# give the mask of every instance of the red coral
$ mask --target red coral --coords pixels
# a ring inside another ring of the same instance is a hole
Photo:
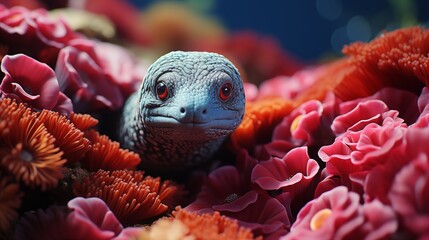
[[[79,182],[75,182],[73,187],[75,195],[87,197],[98,197],[104,200],[121,222],[129,224],[136,224],[166,212],[169,207],[165,203],[174,205],[178,203],[173,200],[179,200],[183,192],[180,187],[170,182],[161,182],[160,178],[155,179],[148,177],[144,178],[143,172],[137,171],[131,171],[121,170],[112,172],[100,170],[90,174],[89,177],[83,179]]]
[[[55,145],[58,146],[63,152],[63,158],[67,160],[67,165],[71,166],[81,160],[90,149],[89,140],[84,137],[84,133],[78,129],[74,127],[72,123],[64,116],[59,115],[59,113],[47,110],[43,110],[38,117],[39,120],[43,122],[49,133],[51,133],[56,138]]]
[[[339,85],[335,89],[335,94],[344,100],[349,100],[370,95],[384,87],[391,86],[396,88],[405,89],[418,93],[424,84],[429,84],[429,74],[428,70],[429,62],[429,58],[427,55],[429,52],[429,31],[420,27],[411,27],[385,33],[368,43],[354,43],[344,48],[343,52],[350,56],[350,65],[354,67],[352,71],[346,75]]]
[[[21,181],[30,186],[37,186],[44,190],[55,187],[60,179],[63,177],[64,165],[66,160],[62,159],[62,153],[59,148],[55,146],[55,139],[39,119],[35,113],[31,113],[21,104],[17,105],[16,103],[6,99],[0,101],[10,103],[10,105],[0,104],[1,107],[6,107],[0,111],[8,114],[2,115],[0,119],[5,121],[8,125],[0,133],[0,167],[11,173],[17,181]]]
[[[84,131],[88,130],[93,127],[95,127],[98,123],[99,121],[88,114],[81,114],[72,112],[70,115],[70,119],[71,123],[73,123],[76,128],[82,131]]]
[[[92,146],[85,156],[81,161],[82,166],[90,171],[96,171],[100,169],[107,170],[135,169],[140,162],[141,161],[139,155],[135,153],[125,149],[120,148],[119,143],[111,140],[105,135],[100,135],[96,130],[90,130],[85,133],[85,135],[91,142]]]

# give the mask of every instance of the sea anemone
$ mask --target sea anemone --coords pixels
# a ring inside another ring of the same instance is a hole
[[[45,126],[50,134],[51,134],[56,138],[55,145],[59,147],[62,152],[63,150],[63,158],[67,160],[67,165],[71,166],[72,165],[82,159],[86,153],[90,149],[89,140],[84,137],[84,133],[78,129],[74,127],[72,123],[64,116],[60,115],[59,113],[47,110],[43,110],[39,115],[38,118]]]
[[[90,130],[85,133],[85,135],[91,142],[92,146],[89,150],[85,156],[81,161],[82,166],[86,169],[90,171],[96,171],[100,169],[107,170],[135,169],[140,162],[141,161],[139,155],[135,153],[125,149],[120,148],[120,144],[118,142],[110,140],[106,135],[100,135],[96,130]]]
[[[17,181],[21,181],[28,185],[33,187],[37,186],[44,190],[55,187],[60,179],[63,177],[63,166],[67,160],[62,159],[62,153],[59,148],[55,146],[55,139],[48,131],[41,121],[37,117],[37,113],[30,114],[21,103],[17,108],[16,103],[11,102],[12,111],[7,109],[5,112],[13,112],[5,120],[9,122],[7,129],[2,131],[0,138],[0,167],[11,173]],[[1,100],[8,102],[8,100]]]
[[[11,229],[12,224],[18,219],[18,215],[17,210],[21,205],[22,192],[20,192],[20,188],[18,184],[9,181],[4,175],[0,173],[0,233],[8,233]]]
[[[70,115],[70,119],[71,123],[73,123],[76,128],[82,131],[84,131],[88,130],[93,127],[97,125],[99,121],[88,114],[83,114],[72,112]]]
[[[167,182],[164,185],[159,178],[146,180],[141,171],[136,171],[120,170],[111,172],[100,170],[92,173],[86,178],[74,183],[73,190],[77,196],[90,197],[98,197],[104,200],[121,222],[128,224],[134,224],[141,223],[146,220],[164,213],[168,210],[168,206],[163,203],[163,199],[172,204],[172,199],[178,199],[183,192],[178,186]]]

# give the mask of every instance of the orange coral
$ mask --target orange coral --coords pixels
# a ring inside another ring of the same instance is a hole
[[[81,114],[72,112],[70,115],[70,121],[74,124],[76,128],[80,129],[81,131],[85,131],[97,125],[99,121],[88,114]]]
[[[343,52],[350,56],[349,60],[353,70],[348,73],[335,89],[335,94],[344,100],[348,100],[367,96],[372,94],[383,87],[390,86],[419,93],[424,84],[429,85],[429,30],[419,27],[410,27],[382,34],[381,36],[368,43],[357,42],[345,47]]]
[[[241,124],[231,136],[232,141],[236,146],[245,147],[253,146],[258,141],[267,141],[271,136],[272,131],[276,124],[277,124],[288,114],[292,111],[293,107],[291,102],[278,98],[269,98],[256,101],[257,102],[247,102],[244,118]]]
[[[141,161],[139,155],[135,153],[125,149],[120,148],[119,143],[111,140],[105,135],[100,135],[96,130],[90,130],[85,133],[86,137],[90,140],[92,144],[92,148],[88,152],[81,162],[83,167],[90,171],[96,171],[100,169],[107,170],[135,169],[140,162]]]
[[[211,214],[208,213],[200,215],[183,210],[181,208],[177,208],[173,213],[173,217],[160,219],[143,232],[138,238],[139,239],[151,240],[162,239],[177,239],[183,240],[188,239],[199,240],[212,239],[239,240],[262,239],[261,237],[255,238],[254,237],[250,229],[244,227],[240,227],[236,221],[223,216],[218,212]]]
[[[22,193],[20,192],[19,185],[15,183],[10,183],[5,177],[0,175],[0,233],[7,233],[10,229],[12,223],[18,219],[18,213],[15,211],[21,206],[21,201]]]
[[[56,138],[55,145],[59,147],[64,153],[63,158],[68,160],[66,164],[71,165],[79,161],[86,153],[90,149],[89,140],[84,137],[84,133],[78,129],[64,116],[59,114],[59,113],[47,110],[43,110],[38,117],[39,120],[43,122],[48,131]]]
[[[189,234],[193,236],[197,239],[237,239],[253,239],[253,235],[250,229],[245,228],[239,226],[237,222],[219,214],[219,212],[215,212],[211,214],[206,213],[206,214],[199,215],[195,213],[188,212],[179,208],[173,214],[174,218],[178,220],[188,227],[189,231]]]
[[[44,190],[55,187],[60,179],[63,177],[63,166],[66,161],[61,158],[62,154],[59,148],[54,145],[55,139],[48,131],[41,121],[37,118],[37,114],[33,113],[22,104],[17,105],[14,101],[3,99],[0,104],[1,110],[0,120],[2,120],[3,129],[0,133],[0,167],[11,173],[17,181],[23,181],[26,185],[33,186],[37,186]]]
[[[167,211],[168,206],[162,202],[164,199],[168,200],[168,196],[179,196],[181,192],[177,190],[176,195],[170,191],[176,191],[176,186],[167,183],[164,185],[159,178],[153,179],[144,178],[144,173],[140,171],[119,170],[111,172],[100,170],[92,173],[86,178],[79,182],[75,182],[73,186],[73,190],[76,195],[84,197],[98,197],[104,200],[109,207],[115,214],[121,222],[128,224],[133,224],[140,223],[145,220],[159,215]],[[165,186],[160,189],[158,186]]]

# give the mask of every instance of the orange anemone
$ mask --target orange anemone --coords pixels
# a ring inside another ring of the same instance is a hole
[[[219,212],[215,212],[212,214],[207,213],[205,214],[199,215],[195,213],[188,212],[179,208],[173,213],[174,219],[178,220],[186,226],[187,226],[189,230],[189,234],[193,236],[197,239],[254,239],[251,230],[243,227],[240,227],[236,221],[220,215]]]
[[[174,196],[179,198],[181,193],[175,185],[167,183],[164,185],[159,178],[153,179],[145,179],[143,171],[138,171],[120,170],[111,172],[102,170],[89,174],[89,177],[83,179],[79,182],[75,182],[73,186],[73,191],[77,196],[88,197],[97,197],[103,199],[116,216],[122,223],[129,224],[136,224],[164,213],[168,210],[168,206],[162,202]],[[160,188],[156,186],[164,186]]]
[[[254,145],[254,144],[269,140],[273,129],[284,117],[292,111],[293,107],[292,102],[284,100],[280,98],[268,98],[252,102],[247,102],[246,107],[245,114],[242,122],[231,137],[233,144],[238,147],[249,147]]]
[[[75,127],[65,116],[53,111],[43,110],[38,117],[39,120],[43,122],[43,123],[50,133],[56,138],[55,145],[59,147],[64,153],[63,158],[67,160],[67,164],[70,166],[82,159],[86,153],[90,149],[89,140],[84,137],[84,133]]]
[[[83,167],[90,171],[96,171],[100,169],[112,171],[113,170],[131,169],[135,169],[140,162],[141,161],[139,155],[131,151],[124,149],[120,148],[120,144],[118,142],[110,140],[106,135],[100,135],[96,130],[90,130],[85,133],[86,137],[91,141],[92,147],[88,152],[81,162]]]
[[[98,124],[98,120],[92,117],[91,115],[87,114],[81,114],[72,112],[70,115],[70,120],[74,125],[74,126],[82,131],[85,131],[97,125]]]
[[[62,159],[62,151],[54,145],[55,139],[48,131],[41,121],[37,118],[37,114],[31,112],[22,104],[18,105],[14,102],[6,99],[1,101],[0,108],[2,125],[5,125],[0,133],[0,167],[4,169],[16,178],[17,181],[21,181],[28,185],[33,187],[37,186],[44,190],[55,187],[60,179],[63,177],[63,166],[66,161]]]

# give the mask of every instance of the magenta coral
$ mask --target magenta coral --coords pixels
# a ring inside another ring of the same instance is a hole
[[[337,187],[323,194],[319,197],[308,203],[301,210],[291,228],[291,232],[282,239],[377,239],[386,239],[392,235],[396,230],[398,225],[394,213],[392,209],[377,202],[361,205],[359,203],[359,195],[353,192],[349,192],[345,187]]]
[[[123,228],[115,216],[101,199],[97,198],[77,198],[70,200],[67,207],[55,206],[50,207],[45,211],[39,210],[34,213],[27,213],[19,222],[15,231],[15,239],[49,239],[53,237],[61,239],[69,238],[80,239],[127,239],[130,237],[136,237],[140,232],[141,228]]]
[[[1,70],[5,75],[0,85],[0,93],[5,97],[13,98],[19,102],[27,103],[35,108],[39,110],[44,109],[59,111],[64,114],[69,114],[73,109],[70,99],[69,99],[60,91],[57,78],[54,71],[47,65],[23,54],[18,54],[12,56],[6,55],[1,62]],[[28,71],[28,69],[32,69],[32,71]],[[21,67],[26,65],[26,68]]]
[[[2,42],[7,48],[7,53],[13,54],[18,53],[24,53],[35,58],[40,61],[44,62],[51,66],[55,65],[55,60],[59,50],[66,45],[69,41],[82,37],[81,35],[75,32],[62,20],[54,20],[49,17],[47,10],[41,9],[31,11],[25,8],[19,6],[8,9],[3,9],[0,14],[0,35]]]
[[[392,204],[393,209],[397,212],[408,230],[419,237],[425,237],[429,236],[429,208],[427,204],[429,200],[429,164],[428,155],[420,154],[415,159],[405,166],[397,173],[388,196]]]
[[[87,112],[107,108],[113,110],[120,108],[123,104],[125,100],[137,87],[142,78],[137,72],[137,63],[125,49],[115,45],[107,43],[96,42],[85,39],[79,39],[70,43],[70,45],[62,49],[59,53],[55,70],[57,74],[61,90],[65,92],[72,100],[77,111],[82,112]]]
[[[263,190],[276,190],[281,189],[284,191],[290,192],[293,194],[297,194],[307,188],[314,176],[318,173],[319,167],[318,163],[314,160],[309,158],[306,147],[302,147],[298,148],[294,148],[281,159],[275,157],[269,160],[260,163],[253,168],[251,180],[260,186]]]

